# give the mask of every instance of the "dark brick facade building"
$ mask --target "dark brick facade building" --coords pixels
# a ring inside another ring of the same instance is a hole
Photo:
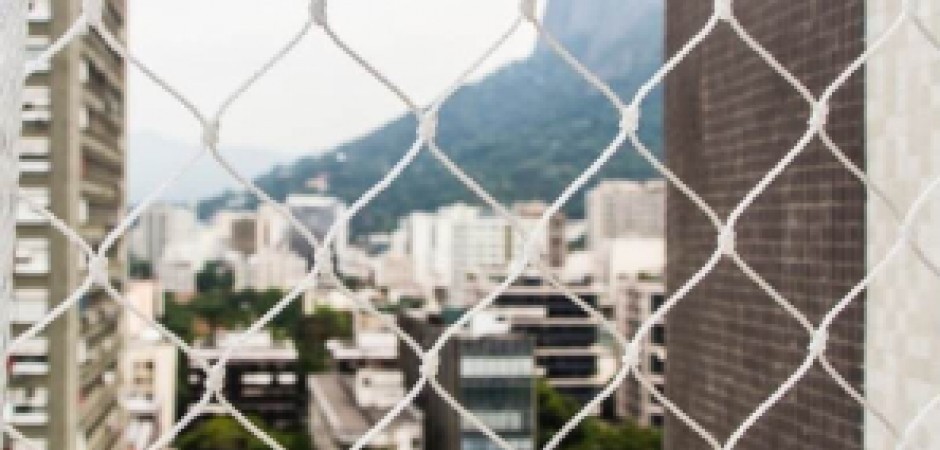
[[[809,107],[793,88],[742,42],[727,24],[721,23],[712,35],[666,79],[666,157],[668,165],[724,218],[756,183],[795,144],[807,127]],[[796,369],[807,353],[808,336],[799,324],[726,259],[667,316],[669,364],[666,370],[667,396],[722,441]],[[838,163],[817,138],[746,212],[737,225],[738,253],[815,324],[865,273],[865,193],[862,185]],[[735,2],[735,13],[743,27],[817,96],[864,49],[864,2],[860,0],[752,0]],[[816,364],[802,381],[749,430],[737,449],[861,449],[863,410]],[[716,246],[716,231],[703,214],[674,187],[669,191],[667,204],[668,288],[672,293],[703,265]],[[852,160],[863,166],[864,144],[863,74],[858,73],[833,97],[827,130]],[[833,325],[827,355],[841,374],[859,390],[862,385],[864,298],[859,296]],[[667,54],[672,54],[705,24],[714,2],[698,0],[667,0]],[[666,449],[707,449],[706,443],[673,416],[666,423]]]

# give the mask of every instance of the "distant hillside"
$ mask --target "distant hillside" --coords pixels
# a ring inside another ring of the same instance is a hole
[[[129,199],[131,203],[139,202],[162,182],[168,174],[173,172],[198,150],[198,143],[179,141],[150,132],[140,132],[129,135],[128,170],[127,178]],[[188,204],[197,199],[219,194],[227,189],[233,189],[239,185],[207,155],[199,161],[194,169],[187,172],[168,189],[162,199],[170,202]],[[241,173],[252,178],[263,174],[276,164],[287,161],[288,157],[275,151],[265,151],[255,148],[225,146],[222,150],[229,162]]]
[[[445,105],[440,114],[439,143],[446,153],[502,202],[529,199],[552,199],[593,161],[616,134],[618,117],[613,108],[546,48],[540,46],[530,58],[503,68],[479,82],[461,89]],[[661,1],[584,0],[553,0],[545,16],[546,26],[580,59],[609,82],[626,100],[661,65],[663,48],[663,14]],[[278,166],[255,180],[278,200],[304,187],[305,181],[320,174],[329,177],[329,193],[352,202],[380,177],[405,153],[415,137],[415,122],[406,115],[373,132],[319,156],[304,157],[291,164]],[[392,229],[401,215],[413,210],[432,210],[447,203],[476,200],[427,153],[423,153],[386,192],[354,219],[353,230],[358,233]],[[628,144],[595,178],[650,178],[656,173]],[[658,90],[644,105],[641,138],[659,154],[662,147],[662,95]],[[223,207],[255,205],[256,200],[239,192],[229,192],[200,202],[200,214],[204,217]],[[579,217],[583,212],[583,195],[576,195],[566,207],[567,213]]]

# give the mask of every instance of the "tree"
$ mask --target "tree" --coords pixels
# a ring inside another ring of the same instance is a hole
[[[225,293],[216,291],[212,291],[204,294],[198,295],[190,304],[193,313],[207,325],[209,329],[209,333],[208,338],[210,345],[214,345],[217,331],[224,326],[231,326],[238,321],[238,311],[229,300],[230,296]]]
[[[222,261],[210,261],[196,274],[196,284],[197,292],[204,293],[218,290],[223,291],[230,292],[234,285],[234,274],[231,268]]]
[[[562,441],[559,450],[656,450],[661,448],[661,434],[656,430],[641,427],[631,422],[612,424],[593,417],[588,417],[570,432]],[[540,380],[537,386],[539,431],[538,436],[538,448],[543,447],[580,409],[577,403],[570,398],[560,394],[549,386],[544,380]]]
[[[327,340],[336,338],[343,339],[348,339],[352,337],[352,318],[350,313],[335,310],[324,306],[316,309],[312,315],[304,317],[299,321],[295,333],[295,340],[301,359],[300,363],[305,371],[318,372],[326,370],[328,366],[328,353],[325,346]]]
[[[180,450],[271,450],[268,446],[246,429],[231,416],[214,416],[203,421],[177,438],[175,444]],[[312,448],[306,435],[301,432],[284,432],[271,429],[255,417],[249,417],[250,421],[284,447],[289,450],[307,450]]]

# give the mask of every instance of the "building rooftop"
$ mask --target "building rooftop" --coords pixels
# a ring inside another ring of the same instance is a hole
[[[193,349],[195,355],[205,359],[219,359],[229,347],[234,347],[230,360],[231,361],[272,360],[288,361],[297,360],[298,353],[292,342],[285,340],[276,342],[269,333],[253,333],[243,342],[238,342],[243,333],[231,332],[224,332],[218,334],[216,345],[212,347],[204,346],[198,346]]]
[[[312,407],[318,408],[325,419],[334,438],[341,443],[348,445],[352,444],[365,433],[384,416],[387,410],[376,408],[362,408],[357,405],[353,393],[350,379],[342,377],[336,372],[311,375],[308,379],[308,384],[311,394]],[[392,431],[402,425],[410,423],[415,424],[421,423],[422,418],[420,412],[410,405],[385,428]]]

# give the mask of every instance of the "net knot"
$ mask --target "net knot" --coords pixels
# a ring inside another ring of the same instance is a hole
[[[813,333],[808,348],[811,356],[816,357],[820,356],[826,349],[828,338],[828,333],[826,329],[820,328]]]
[[[419,116],[419,120],[417,132],[419,138],[426,142],[432,141],[435,137],[437,132],[438,120],[436,112],[429,111]]]
[[[620,121],[619,125],[620,129],[629,133],[635,133],[638,131],[640,124],[640,109],[638,105],[634,104],[630,104],[630,105],[620,109]]]
[[[90,255],[88,258],[88,274],[94,281],[101,285],[105,285],[110,282],[109,267],[109,263],[106,257],[98,255]]]
[[[436,378],[439,372],[440,364],[437,354],[429,354],[425,356],[424,362],[421,365],[419,370],[422,375],[427,378],[430,379]]]
[[[624,353],[622,357],[622,361],[624,366],[630,369],[637,367],[640,361],[640,347],[638,343],[634,342],[629,342],[624,349]]]
[[[205,382],[205,387],[207,391],[216,392],[220,392],[224,388],[225,380],[225,373],[222,366],[216,365],[207,372]]]
[[[204,146],[213,149],[217,147],[219,139],[219,124],[218,120],[211,120],[204,125],[203,129],[202,142]]]
[[[521,0],[520,7],[521,13],[525,19],[531,22],[536,22],[538,18],[537,8],[538,0]]]
[[[725,256],[732,256],[736,250],[736,233],[732,226],[728,225],[725,225],[718,234],[717,243],[719,251]]]
[[[310,5],[310,15],[314,23],[319,26],[323,27],[327,25],[327,0],[311,0]]]
[[[823,128],[827,122],[829,110],[828,104],[822,102],[818,102],[813,105],[811,114],[808,123],[813,129],[818,130]]]
[[[714,0],[714,11],[716,18],[722,21],[730,22],[733,18],[733,11],[732,0]]]

